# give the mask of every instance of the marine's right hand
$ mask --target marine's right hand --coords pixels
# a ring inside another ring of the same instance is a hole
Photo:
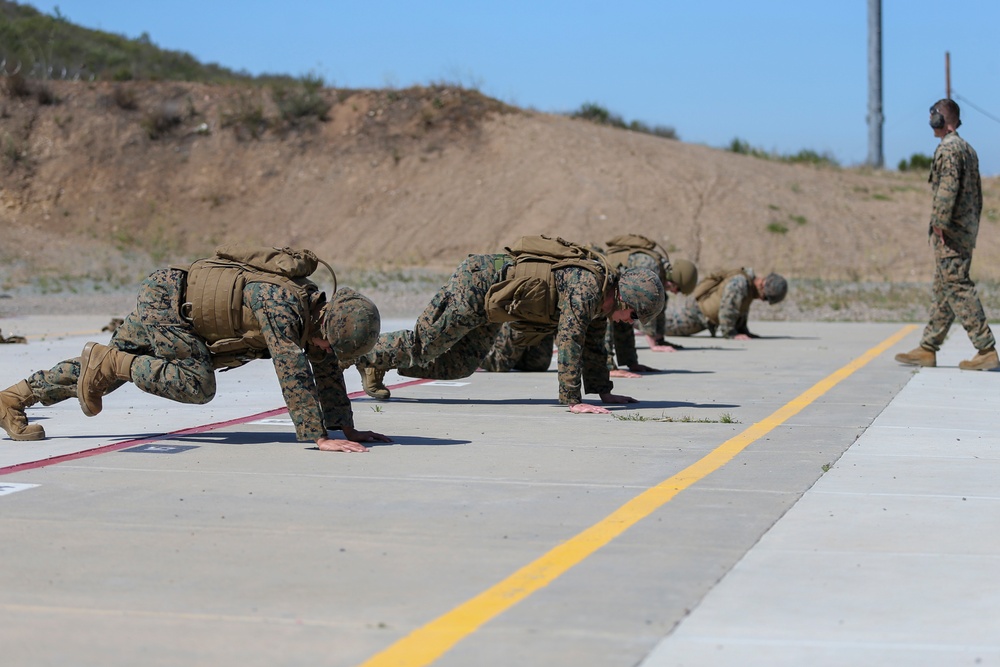
[[[322,437],[315,441],[319,450],[326,451],[359,452],[365,452],[369,451],[368,447],[356,442],[348,440],[333,439]]]

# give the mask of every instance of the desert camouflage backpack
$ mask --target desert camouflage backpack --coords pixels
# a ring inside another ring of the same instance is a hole
[[[637,234],[622,234],[606,241],[607,249],[605,253],[611,266],[616,268],[627,267],[629,255],[637,252],[647,254],[661,264],[665,261],[669,267],[669,255],[659,244],[645,236]]]
[[[515,344],[529,346],[536,344],[555,330],[559,319],[558,300],[552,271],[557,269],[574,266],[586,269],[594,273],[602,285],[602,293],[606,290],[613,271],[605,258],[597,252],[562,239],[541,235],[521,237],[514,245],[504,248],[515,263],[508,271],[506,279],[492,286],[486,296],[486,308],[488,321],[496,323],[510,322]]]
[[[259,324],[251,311],[243,302],[243,289],[248,283],[266,282],[287,288],[296,296],[304,323],[300,345],[304,349],[311,338],[320,334],[311,315],[313,302],[324,297],[317,285],[308,279],[320,263],[324,264],[333,276],[336,292],[336,276],[331,267],[309,250],[301,249],[245,246],[230,244],[218,247],[214,257],[197,260],[188,267],[178,267],[187,271],[185,300],[180,312],[208,344],[216,368],[238,366],[252,359],[268,357],[268,353]]]

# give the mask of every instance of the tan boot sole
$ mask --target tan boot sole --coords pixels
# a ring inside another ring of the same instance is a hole
[[[93,417],[100,413],[103,407],[102,405],[96,410],[91,410],[87,403],[85,395],[85,388],[87,383],[84,381],[94,346],[98,344],[94,342],[88,342],[85,346],[80,358],[81,370],[80,377],[78,381],[77,391],[79,403],[84,414],[89,417]]]

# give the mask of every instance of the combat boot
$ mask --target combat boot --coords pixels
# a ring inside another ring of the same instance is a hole
[[[378,400],[385,400],[389,399],[391,395],[389,390],[384,384],[384,378],[386,371],[369,367],[359,368],[358,369],[361,376],[363,388],[367,395]]]
[[[82,410],[86,416],[95,416],[102,411],[102,397],[120,380],[131,381],[131,366],[136,356],[114,348],[89,341],[85,346],[80,358],[81,372],[77,385],[77,393]]]
[[[959,362],[959,368],[963,370],[990,370],[1000,367],[1000,359],[995,347],[985,350],[978,351],[976,355],[971,360]]]
[[[936,367],[936,352],[922,347],[918,347],[908,352],[895,355],[895,361],[908,365],[928,367]]]
[[[26,380],[22,381],[0,392],[0,424],[12,440],[19,441],[28,441],[44,439],[45,433],[42,426],[35,424],[28,424],[24,409],[34,404],[37,400],[34,396]]]

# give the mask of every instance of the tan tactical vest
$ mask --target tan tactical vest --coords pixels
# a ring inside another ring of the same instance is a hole
[[[602,286],[602,295],[606,289],[613,271],[604,256],[594,251],[558,238],[554,239],[544,236],[526,236],[507,249],[508,255],[496,255],[496,262],[501,265],[511,258],[514,262],[507,272],[505,279],[493,285],[486,295],[487,320],[495,323],[510,322],[516,344],[528,346],[534,344],[556,329],[559,319],[558,299],[553,270],[574,266],[593,272]]]
[[[197,333],[207,342],[216,367],[241,365],[249,360],[269,357],[267,347],[258,320],[242,299],[245,285],[256,282],[266,282],[287,288],[296,296],[304,324],[299,344],[304,350],[316,327],[309,313],[313,294],[318,291],[318,286],[306,278],[293,278],[258,270],[246,264],[214,257],[198,260],[188,267],[185,302],[182,306],[182,316],[192,323]]]
[[[726,272],[714,273],[699,282],[692,294],[697,301],[702,312],[713,326],[718,326],[722,294],[726,283],[733,277],[740,274],[746,276],[750,287],[746,296],[740,306],[740,313],[744,315],[748,312],[753,300],[758,294],[751,275],[741,268]]]

